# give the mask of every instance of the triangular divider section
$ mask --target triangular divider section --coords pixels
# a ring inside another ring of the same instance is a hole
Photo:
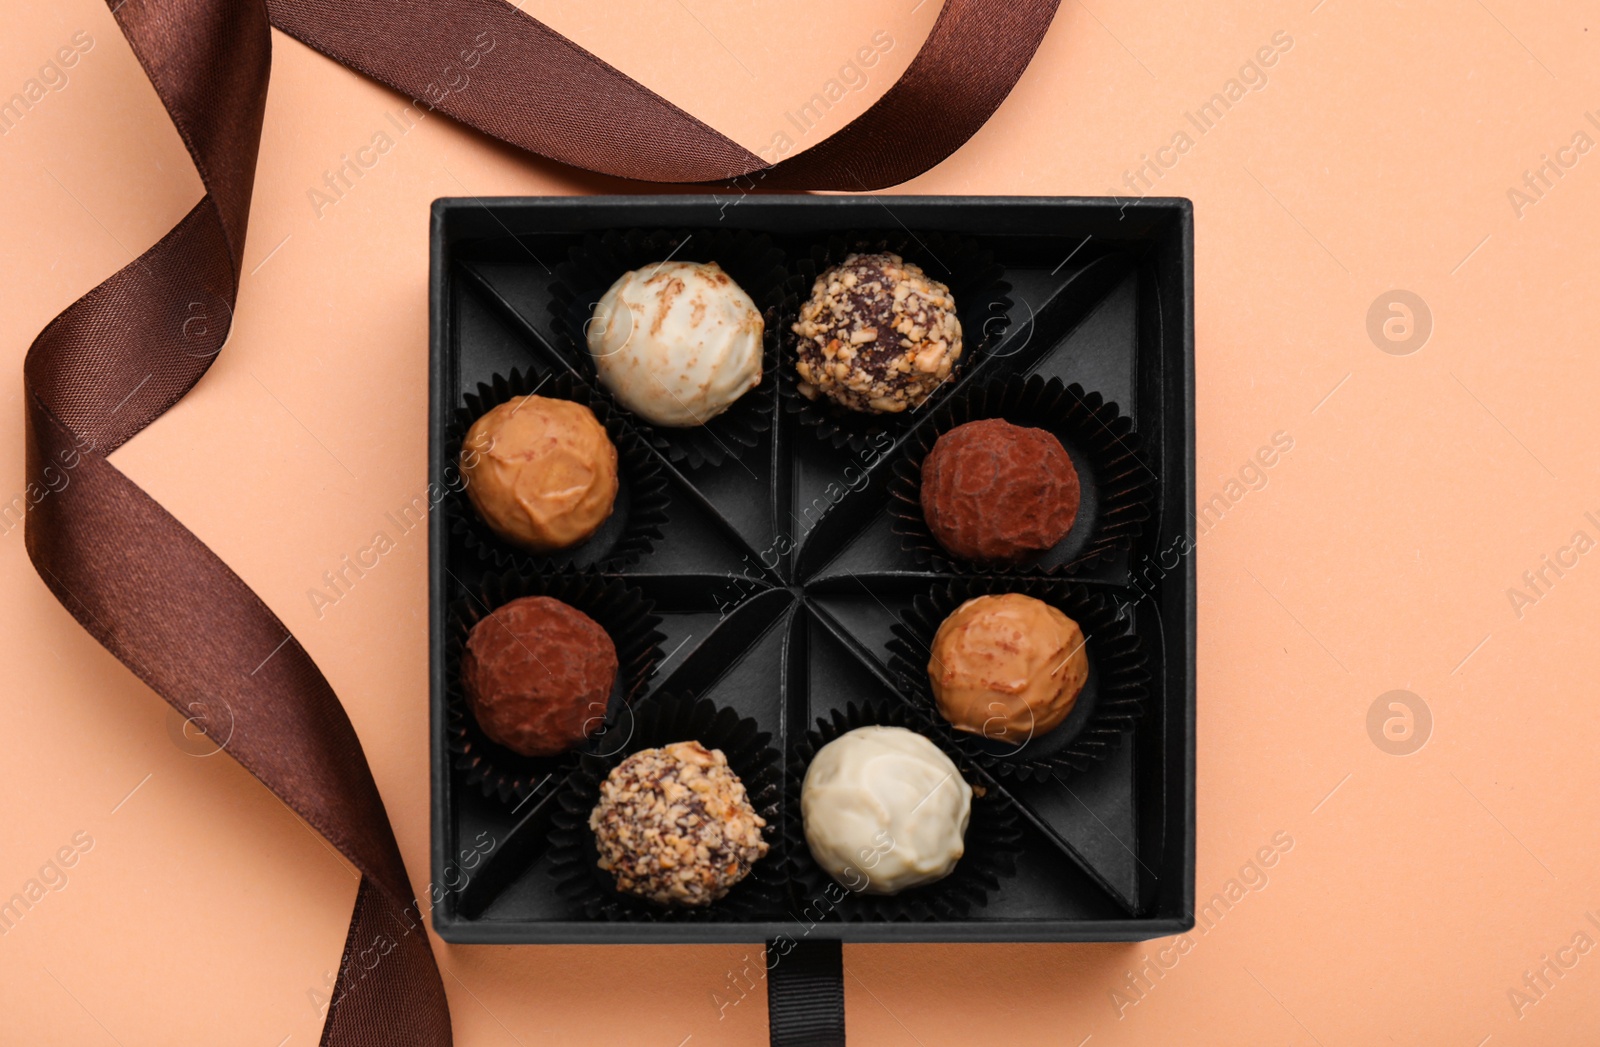
[[[1070,779],[1039,782],[1009,779],[1004,784],[1026,818],[1081,866],[1133,916],[1141,912],[1139,867],[1133,755],[1132,745],[1124,744],[1086,771],[1073,775]]]
[[[1127,906],[1107,891],[1104,884],[1075,860],[1063,861],[1055,854],[1060,842],[1039,829],[1028,816],[1027,808],[1019,806],[1024,843],[1019,852],[1015,871],[1005,879],[1002,889],[994,893],[985,905],[972,913],[972,919],[1037,919],[1046,914],[1053,919],[1124,919],[1128,914]]]
[[[523,326],[516,322],[473,274],[470,266],[458,265],[454,271],[453,330],[459,380],[454,399],[456,406],[460,406],[462,397],[476,390],[479,383],[488,383],[495,374],[508,375],[515,369],[542,375],[554,371],[564,372],[569,370]]]
[[[874,515],[859,525],[854,534],[843,539],[837,552],[808,580],[812,582],[833,582],[855,576],[887,573],[895,571],[915,571],[920,568],[914,556],[902,549],[902,536],[893,532],[894,517],[886,502],[880,502]]]
[[[759,479],[758,471],[766,467],[764,460],[772,453],[771,432],[762,434],[756,447],[744,449],[744,456],[754,458],[754,462],[746,462],[736,453],[719,465],[690,470],[682,469],[657,452],[669,475],[682,487],[690,491],[707,512],[714,515],[719,526],[736,539],[753,564],[757,563],[776,580],[778,567],[785,560],[783,544],[775,540],[776,535],[784,533],[784,526],[774,526],[773,492],[770,482]]]
[[[475,858],[476,870],[457,872],[468,880],[456,895],[455,908],[463,919],[476,919],[529,872],[542,858],[548,846],[552,814],[557,806],[555,800],[560,781],[553,778],[526,798],[524,807],[514,812],[518,820],[511,828],[497,833],[488,830],[463,839],[463,845]],[[480,843],[488,845],[486,857]]]
[[[893,638],[891,630],[902,610],[909,606],[917,585],[924,589],[929,585],[929,576],[916,576],[905,579],[884,579],[857,576],[840,580],[840,589],[825,593],[807,592],[806,604],[841,643],[847,647],[887,686],[894,690],[894,681],[889,669],[888,643]]]
[[[550,298],[549,287],[554,281],[554,275],[540,265],[526,264],[529,259],[522,263],[515,262],[497,263],[485,262],[463,263],[462,267],[484,295],[510,323],[541,346],[542,350],[554,353],[555,334],[548,305]]]
[[[782,688],[786,631],[781,626],[794,604],[794,597],[787,589],[768,589],[749,598],[715,623],[710,633],[686,656],[675,657],[665,677],[658,678],[651,688],[651,697],[703,697],[764,724],[777,725],[782,717]]]
[[[629,575],[723,575],[731,589],[738,578],[747,576],[771,583],[777,579],[770,569],[762,565],[760,553],[747,542],[737,529],[709,504],[700,490],[674,469],[667,467],[670,500],[661,538],[655,541],[650,555],[629,569]]]
[[[1038,303],[1023,299],[1013,307],[1012,324],[1005,336],[977,365],[967,372],[962,382],[1004,374],[1025,374],[1057,349],[1072,332],[1098,310],[1107,297],[1135,273],[1135,262],[1124,254],[1115,253],[1095,259],[1076,271]],[[1127,401],[1127,396],[1113,396],[1110,390],[1100,390],[1104,395],[1121,403]],[[1082,378],[1069,378],[1090,389],[1095,388]]]
[[[876,515],[882,516],[887,512],[890,471],[886,466],[898,453],[898,444],[890,451],[849,467],[850,473],[840,473],[832,464],[828,449],[801,445],[795,456],[795,504],[791,511],[791,523],[798,525],[801,538],[795,564],[795,577],[802,580],[831,565],[836,557]],[[886,570],[890,563],[877,563],[874,570]],[[898,553],[899,538],[895,538],[895,560],[901,559]]]
[[[1028,373],[1057,378],[1068,384],[1075,383],[1117,404],[1124,414],[1136,423],[1138,402],[1135,367],[1138,326],[1138,274],[1129,270],[1081,321],[1056,339],[1055,348],[1028,367]]]
[[[803,694],[791,694],[791,700],[804,703],[802,720],[806,731],[834,710],[843,710],[849,705],[885,705],[903,702],[883,666],[872,661],[865,652],[855,647],[827,613],[807,602],[806,688]]]

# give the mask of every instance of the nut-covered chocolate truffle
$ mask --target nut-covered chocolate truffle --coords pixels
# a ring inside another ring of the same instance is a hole
[[[708,750],[697,741],[686,741],[634,753],[612,770],[601,786],[601,798],[588,819],[599,852],[598,867],[611,873],[618,890],[662,905],[703,907],[725,896],[769,850],[760,830],[767,824],[750,804],[745,789],[721,750]]]
[[[474,716],[489,739],[525,756],[552,756],[570,749],[602,726],[618,669],[616,649],[607,632],[591,618],[557,599],[537,596],[516,599],[498,608],[475,625],[468,636],[462,661],[462,684]]]
[[[617,451],[591,409],[573,401],[523,395],[500,404],[475,421],[464,440],[459,462],[469,498],[486,524],[501,538],[545,554],[575,545],[591,536],[611,514],[618,489]]]
[[[797,369],[801,382],[798,390],[810,400],[820,395],[855,411],[874,413],[897,413],[918,407],[951,373],[962,353],[962,329],[949,288],[893,253],[855,254],[820,275],[792,330],[799,335]]]
[[[587,345],[600,380],[624,407],[650,423],[667,427],[697,427],[718,416],[761,380],[764,319],[752,300],[716,263],[669,261],[642,267],[621,276],[597,303],[586,331]]]
[[[1078,624],[1054,607],[1024,594],[983,595],[965,602],[943,621],[934,638],[927,672],[941,715],[959,730],[1018,745],[1057,727],[1068,716],[1087,680],[1089,669],[1084,637]]]
[[[1080,506],[1080,485],[1077,471],[1058,439],[1046,430],[1017,426],[1001,419],[983,419],[962,424],[942,434],[924,460],[921,472],[921,505],[929,529],[940,545],[953,555],[975,561],[1015,562],[1050,549],[1069,533]]]
[[[850,731],[822,747],[811,762],[802,784],[801,811],[804,832],[811,855],[830,876],[852,890],[887,896],[949,876],[964,853],[964,837],[969,822],[973,792],[949,757],[924,736],[897,726],[866,726]]]

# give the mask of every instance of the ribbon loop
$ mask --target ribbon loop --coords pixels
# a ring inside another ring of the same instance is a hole
[[[501,0],[107,0],[193,159],[207,193],[160,242],[63,311],[33,342],[24,365],[27,424],[27,551],[47,586],[87,631],[179,711],[221,703],[230,734],[218,743],[336,847],[362,874],[322,1043],[327,1047],[442,1047],[452,1041],[446,996],[381,798],[348,715],[308,654],[246,584],[196,537],[108,461],[106,457],[178,401],[200,379],[226,341],[237,294],[270,67],[270,22],[324,53],[492,136],[560,161],[619,177],[668,182],[722,181],[746,175],[754,186],[869,189],[898,183],[940,162],[976,132],[1014,85],[1048,28],[1058,0],[949,0],[904,77],[862,115],[816,147],[773,166]],[[778,964],[771,982],[774,1045],[843,1043],[843,1003],[839,943],[807,942]],[[450,70],[471,69],[471,91],[457,90]]]

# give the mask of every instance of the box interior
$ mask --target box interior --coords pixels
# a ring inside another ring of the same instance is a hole
[[[784,934],[872,941],[1134,940],[1175,933],[1192,925],[1194,841],[1194,673],[1193,436],[1192,217],[1183,200],[729,196],[440,200],[432,213],[430,479],[442,482],[447,424],[467,393],[496,374],[569,370],[572,349],[556,335],[550,303],[554,269],[586,235],[613,229],[749,229],[765,233],[793,259],[835,231],[902,239],[935,232],[973,237],[1003,266],[1012,304],[1005,336],[961,374],[956,387],[998,375],[1058,377],[1114,401],[1131,420],[1156,485],[1151,518],[1132,547],[1074,577],[1125,604],[1148,655],[1153,681],[1144,718],[1111,756],[1087,770],[1044,782],[997,781],[1024,814],[1025,838],[1017,869],[987,903],[959,922],[877,923],[807,920],[803,898],[759,921],[730,923],[590,923],[554,892],[544,857],[551,786],[514,808],[463,783],[447,743],[443,643],[451,587],[480,577],[485,567],[450,534],[444,503],[430,518],[434,925],[446,941],[499,943],[754,941]],[[779,401],[759,447],[710,468],[665,464],[672,494],[669,521],[650,555],[618,572],[655,602],[665,640],[651,691],[694,692],[757,720],[782,752],[821,715],[852,701],[899,700],[888,666],[891,628],[915,595],[948,578],[919,565],[892,531],[886,489],[895,454],[836,450],[798,426]],[[469,870],[461,856],[485,838],[495,846]],[[681,257],[695,258],[692,234]]]

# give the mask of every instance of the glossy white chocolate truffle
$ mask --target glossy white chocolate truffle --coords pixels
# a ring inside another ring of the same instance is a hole
[[[601,382],[623,406],[649,423],[669,427],[700,426],[720,414],[762,379],[763,317],[749,296],[715,263],[667,261],[628,272],[618,279],[598,302],[586,330],[587,345]]]
[[[908,729],[889,726],[867,726],[848,732],[819,750],[806,773],[800,798],[803,827],[809,849],[819,865],[845,887],[871,894],[893,894],[949,876],[964,852],[964,835],[970,819],[972,790],[952,761],[932,741]]]

